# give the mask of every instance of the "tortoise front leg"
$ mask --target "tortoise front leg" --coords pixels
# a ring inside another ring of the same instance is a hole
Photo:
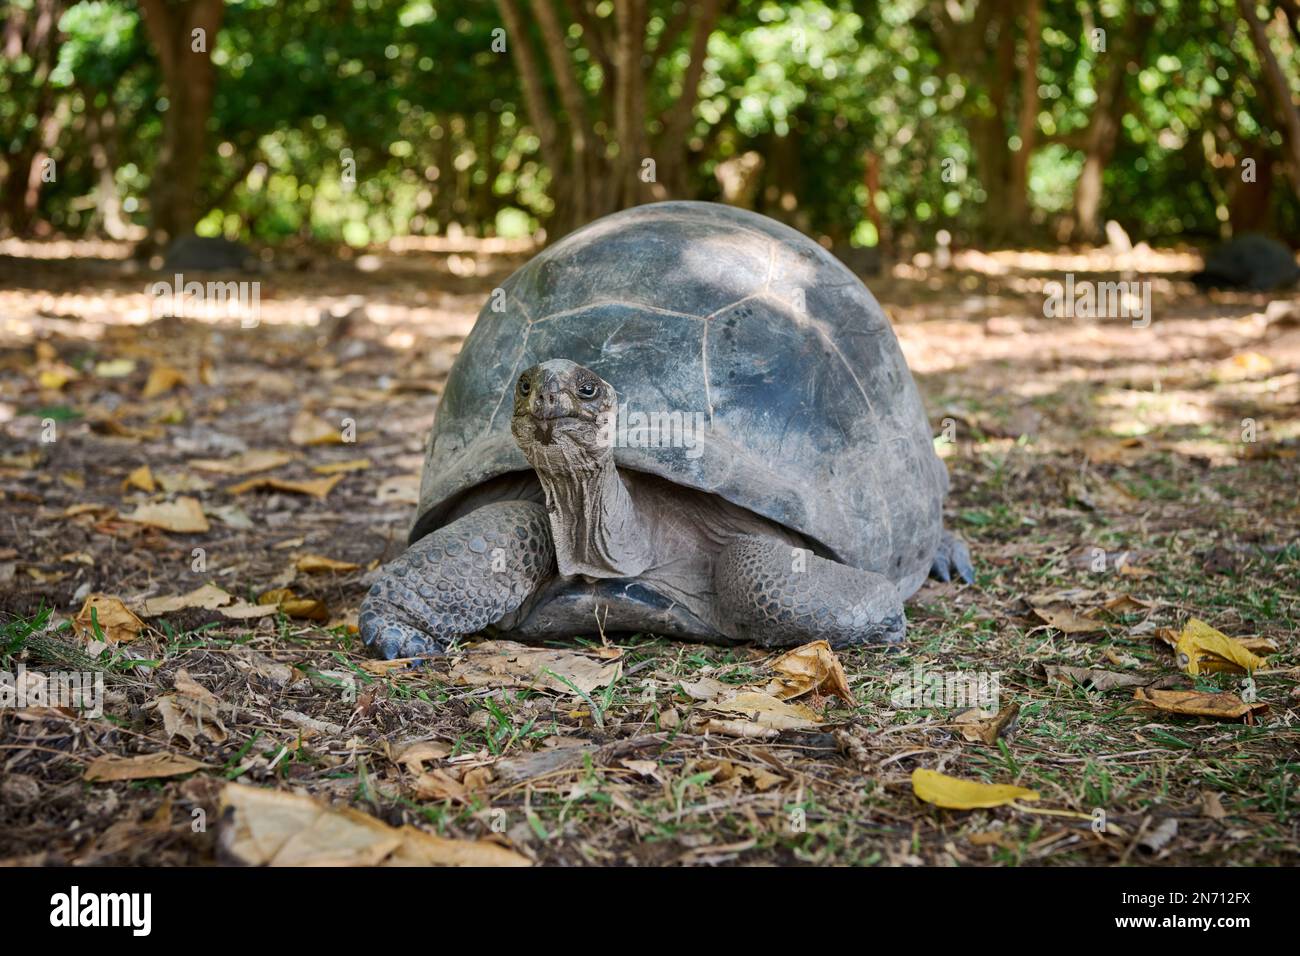
[[[885,576],[828,560],[775,539],[743,535],[722,551],[715,570],[715,583],[725,627],[733,628],[736,637],[769,647],[787,647],[825,638],[835,648],[870,642],[895,643],[904,637],[906,625],[902,601],[893,583]]]
[[[541,504],[527,500],[490,503],[415,542],[405,553],[386,566],[362,603],[359,618],[360,636],[388,659],[439,654],[453,638],[479,632],[520,607],[555,571],[554,549],[546,511]]]

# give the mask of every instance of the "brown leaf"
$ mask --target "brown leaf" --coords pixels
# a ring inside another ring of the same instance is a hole
[[[1127,674],[1096,668],[1051,664],[1042,666],[1044,673],[1050,678],[1065,682],[1074,681],[1082,685],[1087,685],[1100,692],[1108,691],[1114,689],[1148,684],[1154,679],[1141,675]]]
[[[828,642],[822,640],[809,643],[785,653],[771,663],[770,667],[777,674],[766,687],[767,693],[783,700],[788,700],[816,690],[824,694],[837,696],[851,706],[856,706],[841,664]]]
[[[1033,607],[1033,613],[1047,624],[1066,634],[1089,633],[1103,630],[1105,625],[1101,622],[1089,617],[1082,616],[1065,604],[1057,604],[1045,607]]]
[[[975,708],[958,715],[955,719],[964,739],[971,742],[981,742],[989,746],[994,746],[1001,735],[1017,718],[1020,708],[1019,703],[1013,703],[995,713],[991,713]]]
[[[202,735],[215,743],[223,743],[228,737],[227,731],[218,714],[222,705],[219,698],[194,680],[183,667],[178,673],[174,682],[175,693],[161,697],[156,701],[156,708],[164,723],[164,727],[169,737],[182,736],[191,744]]]
[[[601,659],[598,655],[565,649],[535,648],[509,641],[489,640],[468,647],[452,665],[450,675],[453,682],[468,686],[517,686],[562,693],[574,693],[565,679],[584,694],[616,681],[621,673],[621,660],[611,662]]]
[[[191,773],[206,765],[185,756],[164,752],[129,757],[106,755],[95,758],[83,774],[83,779],[90,782],[103,782],[168,777]]]
[[[1230,720],[1240,720],[1244,718],[1247,723],[1254,723],[1254,715],[1267,711],[1268,706],[1265,702],[1246,703],[1237,695],[1225,692],[1215,693],[1184,690],[1162,690],[1139,687],[1135,692],[1135,699],[1165,712]]]
[[[73,622],[74,629],[81,638],[87,641],[101,639],[95,632],[94,622],[98,624],[103,640],[110,644],[126,643],[135,640],[144,628],[143,622],[118,598],[102,594],[95,594],[88,597]]]

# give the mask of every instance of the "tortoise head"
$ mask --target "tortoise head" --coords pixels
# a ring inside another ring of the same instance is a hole
[[[511,425],[514,438],[526,457],[536,470],[547,473],[585,473],[596,470],[612,452],[613,431],[618,399],[614,388],[589,369],[565,359],[554,359],[531,367],[519,375],[514,387],[514,410]]]

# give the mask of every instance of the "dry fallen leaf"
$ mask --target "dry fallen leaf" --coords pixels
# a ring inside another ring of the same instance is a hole
[[[329,477],[302,481],[294,481],[270,477],[255,478],[230,486],[226,489],[229,493],[239,495],[250,491],[267,489],[311,496],[323,500],[328,494],[346,475],[338,474]]]
[[[247,619],[275,614],[276,607],[252,605],[211,584],[206,584],[184,595],[151,598],[145,601],[142,611],[143,617],[153,617],[188,609],[198,609],[215,610],[223,616],[233,619]]]
[[[96,757],[82,775],[85,780],[91,782],[104,782],[176,776],[193,772],[206,765],[185,756],[164,752],[128,757],[109,755]]]
[[[145,617],[152,617],[191,608],[215,609],[230,602],[234,598],[229,593],[211,584],[206,584],[184,595],[152,598],[145,600],[142,612]]]
[[[258,599],[259,605],[276,607],[288,617],[323,622],[329,621],[329,612],[324,603],[318,600],[298,597],[291,589],[279,588],[261,594]]]
[[[162,364],[152,366],[149,376],[142,393],[142,398],[149,399],[162,395],[185,383],[185,375],[173,367]]]
[[[820,640],[798,647],[782,655],[772,662],[770,667],[776,674],[768,684],[766,692],[782,700],[788,700],[816,690],[824,694],[837,696],[851,706],[856,706],[841,664],[828,642]]]
[[[122,490],[125,491],[133,487],[148,493],[153,493],[157,487],[150,469],[148,465],[143,465],[129,473],[122,483]]]
[[[312,470],[317,474],[330,475],[338,473],[367,470],[372,466],[369,458],[356,459],[313,466]]]
[[[421,768],[423,763],[445,759],[453,752],[449,744],[434,740],[427,740],[414,742],[403,748],[395,757],[395,762],[404,765],[409,769],[417,771]]]
[[[1189,690],[1161,690],[1139,687],[1135,692],[1135,699],[1165,712],[1230,720],[1239,720],[1244,718],[1246,723],[1253,723],[1254,715],[1265,712],[1269,706],[1264,702],[1246,703],[1239,696],[1225,692],[1214,693]]]
[[[1065,604],[1055,604],[1053,605],[1033,608],[1033,613],[1041,620],[1065,634],[1089,633],[1104,630],[1104,623],[1092,618],[1081,615]]]
[[[995,712],[989,712],[974,708],[957,715],[954,721],[958,726],[965,740],[972,742],[981,742],[989,746],[996,745],[997,740],[1014,721],[1019,716],[1020,704],[1011,704]]]
[[[1012,785],[997,785],[959,779],[924,768],[918,768],[913,771],[911,780],[914,793],[921,800],[944,808],[964,810],[1002,806],[1021,799],[1035,801],[1041,797],[1036,791]]]
[[[767,693],[742,690],[705,703],[702,707],[709,710],[737,715],[747,721],[765,728],[779,730],[802,730],[813,729],[821,724],[822,720],[814,711],[802,704],[783,701]]]
[[[133,514],[122,516],[123,520],[146,525],[177,533],[204,533],[210,530],[210,526],[198,500],[191,497],[183,496],[169,502],[140,505]]]
[[[294,460],[294,455],[286,452],[270,450],[251,450],[226,459],[193,459],[188,462],[189,466],[201,470],[233,475],[248,474],[280,467]]]
[[[341,427],[313,415],[306,411],[300,411],[291,424],[289,437],[292,444],[308,446],[335,444],[344,444],[344,438]]]
[[[1065,682],[1074,681],[1082,685],[1089,686],[1098,691],[1103,692],[1118,688],[1142,685],[1150,683],[1152,678],[1140,675],[1126,674],[1097,668],[1051,664],[1042,666],[1046,677]]]
[[[227,739],[228,733],[218,714],[222,706],[220,699],[194,680],[183,667],[178,673],[174,682],[175,693],[160,697],[156,703],[156,708],[164,723],[164,728],[169,737],[183,736],[191,745],[198,736],[206,737],[218,745]]]
[[[331,808],[305,796],[229,782],[220,793],[222,820],[219,843],[225,854],[246,865],[301,866],[341,865],[360,866],[389,865],[530,866],[529,859],[494,842],[446,839],[409,827],[395,828],[349,807]]]
[[[587,694],[618,679],[621,673],[621,659],[606,660],[593,653],[564,649],[535,648],[509,641],[486,641],[467,647],[451,666],[450,677],[453,682],[468,686],[515,686],[572,694],[574,687]]]
[[[118,598],[102,594],[88,596],[73,623],[76,633],[85,640],[103,640],[110,644],[126,643],[136,639],[144,627],[143,622]],[[97,622],[99,629],[99,635],[94,628]]]
[[[295,566],[298,571],[305,573],[345,572],[357,569],[361,566],[355,563],[340,561],[319,555],[307,554],[299,557],[296,562]]]
[[[1189,675],[1196,675],[1204,671],[1228,670],[1238,672],[1257,670],[1265,666],[1266,661],[1254,654],[1239,642],[1217,630],[1199,619],[1192,618],[1185,625],[1176,643],[1175,650],[1179,666],[1183,667]]]

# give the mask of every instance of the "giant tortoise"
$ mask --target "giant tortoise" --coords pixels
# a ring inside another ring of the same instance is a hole
[[[948,475],[937,454],[915,384],[887,318],[861,282],[817,243],[754,212],[698,201],[642,205],[595,221],[540,253],[494,290],[451,369],[427,446],[418,511],[406,552],[385,567],[362,603],[361,636],[387,658],[436,655],[455,638],[486,631],[532,642],[584,633],[641,631],[685,639],[779,647],[825,638],[834,646],[901,639],[905,628],[903,605],[929,575],[974,579],[968,551],[941,526]]]

